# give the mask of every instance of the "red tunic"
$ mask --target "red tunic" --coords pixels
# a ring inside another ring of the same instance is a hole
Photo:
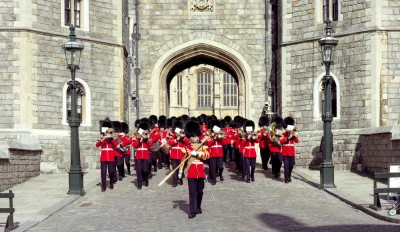
[[[267,136],[270,142],[269,144],[270,152],[279,153],[283,152],[281,150],[281,146],[276,145],[275,143],[271,141],[271,139],[270,134],[267,134]]]
[[[126,155],[130,155],[131,153],[130,146],[128,145],[132,143],[132,142],[131,138],[128,136],[122,133],[121,132],[118,136],[122,141],[123,142],[119,144],[124,147],[127,146],[127,151],[123,154]]]
[[[294,136],[290,139],[289,138],[289,133],[285,132],[284,134],[283,132],[283,137],[280,141],[282,145],[282,156],[295,156],[295,150],[294,143],[298,143],[299,141],[299,139],[298,138]]]
[[[258,139],[254,140],[251,140],[243,139],[241,143],[241,146],[242,144],[244,148],[243,153],[244,158],[256,158],[257,156],[255,147],[255,143],[258,143],[259,141]]]
[[[268,136],[268,132],[266,136],[264,136],[265,130],[263,127],[261,130],[260,128],[259,137],[260,140],[259,144],[260,148],[269,148],[270,141]]]
[[[149,160],[149,157],[150,151],[147,149],[153,145],[152,141],[148,140],[146,141],[140,142],[140,139],[136,139],[138,140],[134,140],[132,144],[136,151],[135,159],[140,160],[140,159]]]
[[[170,159],[176,159],[181,160],[183,157],[182,148],[183,148],[191,143],[190,142],[186,137],[182,140],[176,141],[176,138],[171,138],[168,142],[168,143],[171,147],[170,154]]]
[[[118,152],[113,149],[113,147],[118,145],[118,143],[117,141],[113,139],[109,140],[105,138],[104,139],[97,141],[95,145],[97,147],[101,146],[102,150],[101,151],[100,158],[100,162],[112,162],[114,161],[114,157]]]
[[[214,140],[215,139],[211,138],[205,143],[208,147],[209,145],[209,149],[210,157],[212,158],[219,157],[223,157],[223,151],[222,147],[223,143],[222,144],[222,139],[218,139],[214,141]]]
[[[204,148],[199,149],[203,152],[202,157],[203,158],[190,158],[188,159],[193,159],[188,168],[187,174],[187,178],[191,178],[196,179],[202,178],[205,179],[205,175],[204,168],[203,160],[209,159],[210,156],[207,149],[207,148],[202,147]],[[192,146],[191,144],[182,149],[182,153],[183,152],[185,157],[186,157],[191,154],[189,153],[194,150],[195,150]]]

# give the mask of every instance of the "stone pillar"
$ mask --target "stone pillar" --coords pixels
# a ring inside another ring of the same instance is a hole
[[[213,71],[214,79],[213,77],[214,82],[213,83],[214,97],[213,101],[214,101],[213,107],[214,111],[214,115],[218,116],[217,117],[217,118],[221,118],[221,107],[220,100],[221,96],[220,91],[220,79],[219,75],[220,75],[219,69],[215,69],[214,67],[214,73]]]

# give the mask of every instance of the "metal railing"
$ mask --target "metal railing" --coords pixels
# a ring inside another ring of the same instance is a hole
[[[381,193],[398,193],[399,189],[398,187],[396,188],[388,188],[390,187],[384,188],[378,188],[377,185],[377,181],[380,179],[387,179],[395,177],[400,177],[400,173],[375,173],[374,180],[374,184],[373,188],[374,192],[374,204],[369,206],[373,209],[380,211],[382,208],[379,195]]]
[[[0,208],[0,213],[9,213],[8,217],[7,218],[5,229],[4,231],[7,232],[17,228],[19,226],[18,223],[14,223],[13,215],[15,211],[15,210],[13,207],[13,203],[14,193],[10,190],[9,189],[9,193],[0,193],[0,198],[9,198],[9,207],[7,208]]]

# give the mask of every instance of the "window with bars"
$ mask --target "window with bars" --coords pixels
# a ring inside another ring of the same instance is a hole
[[[77,95],[77,115],[80,122],[84,122],[85,120],[84,114],[85,108],[85,103],[84,105],[85,99],[85,90],[83,86],[78,82],[75,82]],[[66,106],[67,113],[67,121],[71,119],[71,111],[72,113],[71,106],[71,89],[72,88],[68,87],[67,92],[67,103],[66,101],[67,107]]]
[[[177,95],[177,105],[181,106],[183,105],[182,98],[182,78],[183,80],[182,74],[179,74],[177,77],[177,93],[176,91]]]
[[[323,2],[323,20],[330,20],[337,21],[339,18],[339,0],[322,0]],[[332,12],[331,10],[332,8]]]
[[[206,72],[200,72],[197,74],[198,94],[198,107],[211,107],[211,87],[212,83],[211,81],[211,77],[210,73]]]
[[[238,95],[237,84],[233,77],[228,73],[224,73],[223,76],[223,105],[226,107],[236,107],[237,105],[237,97]]]
[[[76,27],[79,28],[81,27],[81,6],[82,0],[64,0],[64,25],[67,26],[68,26],[72,24]]]

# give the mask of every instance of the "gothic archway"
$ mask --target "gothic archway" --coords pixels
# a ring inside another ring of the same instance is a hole
[[[237,81],[239,88],[239,114],[244,117],[250,116],[249,107],[248,107],[252,99],[249,88],[251,81],[251,71],[250,67],[242,55],[235,50],[223,44],[211,40],[203,39],[197,39],[182,44],[171,49],[164,53],[158,60],[153,68],[151,81],[153,90],[159,90],[154,92],[154,101],[160,104],[153,104],[151,113],[168,115],[168,86],[173,76],[186,67],[201,63],[209,64],[218,67],[231,74]]]

